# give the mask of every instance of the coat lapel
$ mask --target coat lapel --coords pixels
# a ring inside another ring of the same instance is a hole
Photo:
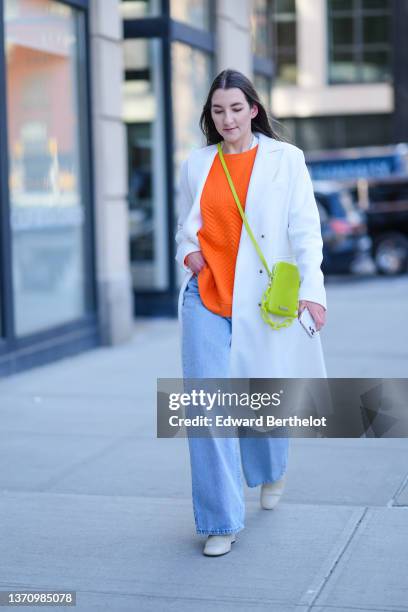
[[[279,174],[279,165],[284,147],[282,143],[274,139],[270,138],[259,132],[255,132],[259,139],[258,151],[254,163],[249,183],[246,200],[245,209],[246,214],[249,220],[251,219],[251,212],[256,204],[256,202],[260,202],[271,189],[272,184],[277,178]]]

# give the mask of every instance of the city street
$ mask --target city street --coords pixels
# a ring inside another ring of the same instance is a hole
[[[191,498],[189,458],[186,439],[156,439],[156,378],[181,376],[177,323],[175,319],[136,319],[132,342],[118,346],[102,348],[0,380],[0,590],[76,590],[78,612],[145,612],[166,610],[215,611],[262,610],[276,612],[408,611],[408,439],[291,439],[287,487],[279,507],[269,513],[259,507],[259,489],[246,489],[246,529],[240,532],[230,554],[215,559],[202,556],[204,537],[195,535]],[[407,377],[408,341],[407,321],[408,276],[396,278],[326,278],[328,304],[327,323],[321,334],[329,377]]]

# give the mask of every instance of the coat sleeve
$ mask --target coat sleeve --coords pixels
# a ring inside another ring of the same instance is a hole
[[[189,271],[189,269],[184,262],[186,256],[192,252],[200,250],[199,242],[194,242],[193,238],[188,236],[185,230],[184,225],[193,204],[193,196],[192,196],[188,180],[188,158],[182,164],[180,170],[180,177],[178,189],[177,203],[178,211],[177,231],[175,237],[177,245],[176,257],[175,258],[178,263],[185,271]]]
[[[299,156],[296,161],[295,174],[289,205],[289,215],[288,230],[291,246],[300,272],[301,282],[299,293],[299,300],[305,300],[320,303],[326,310],[326,295],[321,265],[323,258],[323,244],[321,232],[320,218],[315,199],[312,183],[303,152],[299,149]]]

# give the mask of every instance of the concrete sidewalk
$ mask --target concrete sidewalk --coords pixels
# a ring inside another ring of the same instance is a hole
[[[186,440],[155,439],[156,377],[180,377],[177,322],[173,320],[138,320],[132,342],[121,347],[100,349],[0,381],[0,590],[77,590],[77,610],[120,612],[171,610],[264,610],[280,612],[299,611],[408,611],[408,441],[404,439],[361,440],[345,439],[291,440],[287,488],[280,504],[272,513],[260,510],[258,489],[246,489],[247,508],[246,529],[239,533],[231,554],[215,559],[200,554],[205,537],[195,535],[191,500],[189,460]],[[408,296],[406,279],[351,282],[340,281],[328,286],[329,319],[322,336],[330,376],[406,377],[407,347],[402,301]],[[390,315],[388,330],[373,334],[372,327],[385,303],[400,304]],[[338,320],[349,321],[348,334]]]

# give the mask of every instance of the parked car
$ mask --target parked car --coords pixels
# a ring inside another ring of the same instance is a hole
[[[372,239],[373,246],[372,250],[375,263],[378,273],[385,275],[395,275],[405,273],[408,269],[408,176],[400,176],[377,179],[368,179],[360,182],[359,188],[355,187],[352,191],[358,198],[361,209],[365,210],[366,214],[368,232]]]
[[[324,273],[371,273],[375,270],[371,255],[372,242],[367,233],[367,227],[364,213],[358,208],[349,189],[345,188],[341,183],[334,181],[313,181],[314,193],[320,217],[323,242],[323,258],[322,269]]]

